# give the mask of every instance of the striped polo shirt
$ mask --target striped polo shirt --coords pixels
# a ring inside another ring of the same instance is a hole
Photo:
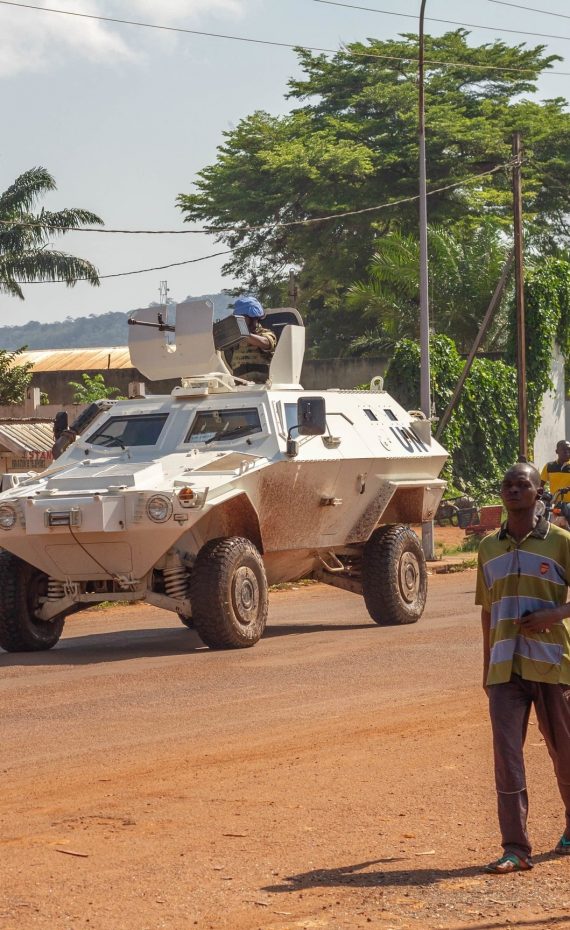
[[[550,523],[541,516],[532,532],[518,544],[508,533],[505,522],[499,531],[483,538],[479,550],[476,596],[475,602],[491,614],[490,644],[491,650],[487,685],[508,682],[513,673],[532,681],[570,684],[570,619],[553,625],[548,633],[522,634],[517,621],[527,613],[558,606],[566,602],[570,573],[570,533]]]

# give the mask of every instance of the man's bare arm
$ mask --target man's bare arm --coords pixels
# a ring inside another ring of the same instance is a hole
[[[266,337],[261,335],[251,334],[247,337],[247,342],[248,344],[264,350],[268,350],[271,349],[271,345],[270,340]]]

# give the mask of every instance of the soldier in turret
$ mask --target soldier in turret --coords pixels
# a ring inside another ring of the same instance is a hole
[[[248,323],[249,335],[240,344],[226,353],[226,358],[235,376],[256,383],[266,383],[269,378],[269,367],[276,347],[277,341],[275,334],[269,329],[263,327],[261,322],[265,316],[265,312],[258,300],[251,296],[244,296],[236,299],[233,311],[234,315],[244,317]]]

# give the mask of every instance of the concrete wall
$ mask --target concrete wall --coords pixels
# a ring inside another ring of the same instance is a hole
[[[555,448],[558,441],[568,436],[565,391],[564,360],[558,346],[555,344],[553,348],[551,378],[554,386],[552,391],[544,395],[542,406],[541,422],[534,443],[534,462],[540,470],[546,462],[555,458]]]
[[[303,366],[301,380],[304,387],[309,390],[332,388],[349,389],[370,381],[375,375],[384,375],[389,361],[384,357],[355,359],[330,359],[306,360]],[[48,396],[51,405],[71,405],[74,391],[69,385],[70,381],[82,383],[81,371],[51,371],[47,372],[35,372],[30,386],[38,388]],[[91,377],[99,373],[103,375],[106,385],[119,388],[121,394],[127,396],[129,383],[133,381],[144,381],[147,386],[147,394],[167,394],[179,383],[179,379],[160,381],[148,381],[134,368],[127,369],[108,369],[88,372]]]

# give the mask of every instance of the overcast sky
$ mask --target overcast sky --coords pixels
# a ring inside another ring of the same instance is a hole
[[[3,101],[0,143],[0,187],[3,191],[23,171],[41,164],[55,177],[59,189],[44,202],[52,209],[81,206],[98,214],[110,228],[184,228],[175,201],[177,194],[190,191],[197,171],[214,161],[225,130],[256,109],[285,113],[287,79],[299,72],[293,50],[94,21],[0,4],[0,91]],[[309,0],[34,0],[37,5],[226,34],[330,48],[367,37],[387,38],[416,29],[415,20],[325,5]],[[222,258],[202,263],[105,281],[96,289],[82,282],[70,290],[60,283],[25,286],[25,302],[0,294],[0,325],[38,320],[43,322],[144,306],[158,298],[159,281],[166,279],[173,299],[218,291],[235,283],[221,276]],[[499,37],[510,43],[546,44],[549,51],[565,56],[570,47],[570,20],[519,10],[485,0],[428,0],[427,15],[495,27],[493,31],[471,30],[475,44]],[[66,235],[58,246],[93,261],[104,275],[201,257],[222,248],[206,235],[179,237],[106,236],[86,233]],[[420,0],[359,0],[365,6],[418,15]],[[570,96],[570,76],[543,77],[541,97]],[[564,0],[519,0],[522,4],[568,14]],[[552,34],[558,38],[537,39],[504,31],[512,28]],[[437,34],[454,27],[426,22],[426,31]],[[555,70],[570,71],[570,62],[563,62]]]

